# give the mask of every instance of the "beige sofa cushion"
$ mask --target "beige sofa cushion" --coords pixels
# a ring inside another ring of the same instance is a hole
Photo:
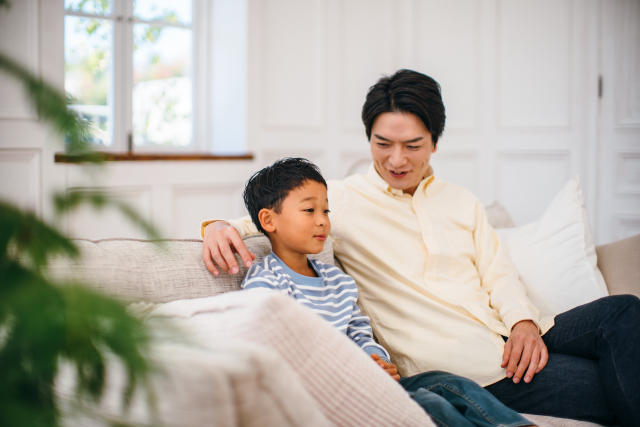
[[[168,341],[154,344],[151,349],[151,357],[157,368],[152,375],[151,382],[156,400],[156,413],[149,411],[145,396],[140,387],[134,395],[131,407],[125,413],[121,409],[127,374],[125,367],[114,357],[109,358],[104,395],[99,404],[86,400],[81,403],[75,400],[75,370],[65,363],[56,381],[56,394],[62,406],[65,427],[104,427],[119,425],[179,427],[329,427],[333,425],[323,414],[313,398],[301,385],[295,372],[272,351],[254,344],[232,340],[221,343],[210,343],[207,347],[183,342]]]
[[[280,293],[268,290],[251,290],[239,292],[232,292],[214,297],[170,302],[155,308],[147,317],[147,323],[152,324],[170,319],[172,323],[198,339],[201,344],[245,341],[261,346],[273,351],[296,372],[300,382],[314,399],[325,416],[334,424],[340,426],[374,426],[387,427],[434,426],[430,418],[409,396],[404,389],[373,361],[354,343],[309,309]]]
[[[61,258],[53,259],[44,274],[58,281],[73,281],[85,283],[94,289],[127,302],[145,301],[155,303],[169,302],[174,300],[209,296],[240,289],[241,282],[247,270],[236,255],[241,273],[231,276],[222,271],[217,278],[209,273],[202,260],[202,240],[189,239],[181,240],[164,240],[160,246],[150,241],[129,239],[106,239],[97,241],[83,240],[74,240],[81,252],[82,258],[76,262]],[[249,250],[256,255],[257,263],[271,251],[270,241],[263,235],[253,235],[244,239]],[[333,264],[333,245],[328,239],[322,253],[311,256],[327,264]]]
[[[596,248],[598,260],[597,264],[606,282],[610,295],[629,294],[640,297],[640,234],[635,236],[605,245],[600,246]]]

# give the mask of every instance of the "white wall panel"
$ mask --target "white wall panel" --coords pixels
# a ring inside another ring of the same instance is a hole
[[[265,0],[263,4],[264,11],[263,22],[265,34],[263,38],[264,78],[262,82],[264,91],[263,108],[264,125],[280,127],[319,127],[323,122],[324,101],[323,96],[325,81],[324,65],[325,25],[325,5],[323,0]]]
[[[220,218],[232,219],[247,214],[242,205],[241,194],[244,187],[244,182],[232,185],[186,186],[175,188],[173,194],[173,215],[174,221],[173,238],[189,238],[200,239],[199,225],[203,220]]]
[[[265,166],[270,165],[277,160],[287,157],[299,157],[307,159],[318,166],[322,171],[324,164],[324,153],[322,150],[307,148],[303,148],[291,147],[293,148],[273,149],[268,149],[264,150],[261,160],[261,164]]]
[[[12,150],[0,149],[0,199],[9,201],[20,207],[31,210],[38,214],[41,214],[41,155],[39,150]]]
[[[537,220],[570,177],[570,157],[568,152],[507,152],[499,154],[496,175],[496,186],[498,190],[498,200],[505,206],[518,226]]]
[[[478,161],[476,153],[471,151],[462,151],[458,152],[444,151],[433,153],[431,160],[435,176],[441,179],[448,181],[466,188],[475,194],[478,194]],[[486,201],[486,205],[492,201]]]
[[[614,214],[614,218],[613,225],[614,229],[613,231],[614,241],[634,236],[640,234],[640,215],[634,214]]]
[[[447,130],[477,127],[479,86],[480,5],[478,0],[420,0],[416,5],[415,20],[418,70],[434,78],[441,86],[447,117]]]
[[[341,41],[342,73],[340,97],[341,119],[341,124],[344,128],[364,132],[364,126],[361,119],[361,110],[369,87],[383,75],[392,74],[395,70],[393,64],[394,60],[393,50],[395,39],[395,22],[390,19],[392,15],[392,2],[388,0],[347,0],[342,3]]]
[[[122,214],[112,207],[98,211],[88,206],[82,206],[71,214],[68,218],[68,232],[71,237],[95,240],[107,238],[124,237],[142,239],[148,238],[144,232],[135,226]],[[99,188],[68,188],[69,193],[81,191],[99,191],[112,200],[123,202],[135,209],[138,214],[148,221],[152,221],[151,198],[151,190],[147,187],[103,187]]]
[[[367,172],[372,161],[370,151],[368,150],[342,150],[340,153],[340,171],[338,176],[339,180],[347,176],[355,174],[363,174]]]
[[[616,86],[618,100],[617,105],[617,128],[640,128],[640,18],[640,1],[634,0],[626,0],[619,3],[623,13],[618,14],[616,28],[618,41],[617,45],[619,66],[617,71]]]
[[[38,20],[38,0],[21,0],[12,2],[9,11],[5,8],[0,8],[0,28],[2,28],[2,37],[0,37],[0,51],[34,73],[39,73]],[[24,88],[15,78],[0,72],[0,119],[32,119],[36,117],[35,113],[24,95]]]
[[[572,9],[570,0],[531,0],[511,1],[505,0],[498,3],[498,102],[498,115],[499,125],[503,127],[569,127],[571,122],[571,92],[572,52]]]
[[[640,194],[640,151],[636,152],[628,152],[618,153],[617,180],[616,191],[623,193]]]

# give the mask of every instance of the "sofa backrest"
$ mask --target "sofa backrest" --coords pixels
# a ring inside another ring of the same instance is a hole
[[[96,290],[126,302],[141,302],[162,303],[180,299],[205,297],[240,289],[240,285],[247,270],[236,255],[241,273],[231,276],[222,271],[217,278],[208,272],[202,260],[202,240],[191,239],[177,240],[163,240],[158,243],[151,241],[128,239],[106,239],[97,241],[83,240],[74,240],[83,255],[79,260],[73,261],[63,258],[53,259],[44,273],[52,279],[63,282],[80,282]],[[243,239],[249,250],[256,255],[256,263],[271,251],[270,241],[263,235],[255,235]],[[333,264],[333,245],[328,239],[322,253],[312,256],[325,263]]]

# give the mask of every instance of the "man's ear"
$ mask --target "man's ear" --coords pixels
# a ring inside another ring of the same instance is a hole
[[[435,153],[436,152],[438,148],[437,143],[433,143],[432,153]]]
[[[274,212],[270,209],[262,208],[258,214],[258,218],[262,227],[265,231],[270,233],[275,231],[275,225],[273,221],[274,217]]]

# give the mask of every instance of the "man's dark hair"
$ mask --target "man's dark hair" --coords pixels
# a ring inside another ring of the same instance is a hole
[[[243,194],[244,202],[252,220],[259,231],[266,234],[260,223],[258,215],[261,209],[273,209],[276,213],[280,213],[282,203],[292,190],[302,186],[308,181],[315,181],[328,187],[317,166],[308,160],[301,158],[284,158],[257,172],[247,181]]]
[[[420,119],[432,136],[432,140],[435,146],[444,129],[445,121],[445,110],[441,94],[441,87],[435,80],[430,77],[412,70],[403,69],[390,76],[381,78],[375,85],[370,88],[363,106],[362,117],[366,130],[367,138],[371,140],[371,131],[375,120],[380,114],[389,112],[398,113],[411,113]]]

